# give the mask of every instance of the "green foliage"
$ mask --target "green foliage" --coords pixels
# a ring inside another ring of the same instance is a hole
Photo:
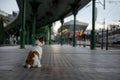
[[[43,26],[45,27],[40,27],[37,29],[36,30],[38,36],[43,37],[46,43],[48,42],[48,33],[49,29],[48,26]]]

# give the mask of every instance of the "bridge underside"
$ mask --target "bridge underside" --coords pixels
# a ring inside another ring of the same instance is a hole
[[[25,6],[25,17],[26,21],[25,19],[27,26],[28,24],[30,28],[31,26],[29,25],[32,25],[33,21],[33,17],[35,12],[36,18],[36,26],[39,27],[46,25],[50,23],[52,23],[56,21],[66,17],[72,15],[73,7],[70,7],[73,6],[75,7],[76,5],[78,8],[78,10],[82,9],[85,5],[89,3],[92,0],[26,0],[25,4],[24,8]],[[24,1],[22,0],[17,0],[18,5],[20,12],[19,10],[19,14],[18,16],[12,23],[7,26],[5,30],[8,31],[16,29],[18,30],[22,24],[21,22],[22,20],[23,7]]]

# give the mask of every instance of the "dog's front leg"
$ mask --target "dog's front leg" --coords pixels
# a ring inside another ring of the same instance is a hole
[[[39,60],[38,62],[38,67],[41,67],[42,66]]]

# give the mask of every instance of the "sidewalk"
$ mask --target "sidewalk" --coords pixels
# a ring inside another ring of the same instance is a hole
[[[26,49],[19,49],[19,46],[12,46],[0,47],[0,80],[120,80],[120,50],[107,50],[109,51],[99,49],[93,50],[88,49],[90,48],[84,47],[78,47],[80,46],[74,47],[67,45],[59,46],[61,45],[45,45],[43,48],[42,66],[41,68],[37,68],[27,69],[22,66],[24,64],[26,57],[27,54],[30,49],[31,46],[26,46]]]

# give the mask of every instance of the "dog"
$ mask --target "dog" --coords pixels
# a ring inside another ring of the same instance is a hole
[[[30,50],[30,52],[28,54],[26,61],[25,67],[30,68],[36,67],[40,67],[43,65],[41,65],[42,51],[42,47],[45,43],[43,38],[35,37],[35,44],[32,48],[32,50]]]

